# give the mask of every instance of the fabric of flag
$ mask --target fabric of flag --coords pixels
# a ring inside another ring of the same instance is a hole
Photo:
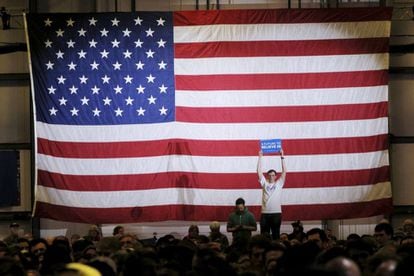
[[[283,192],[283,220],[341,219],[372,216],[391,212],[392,204],[388,149],[388,47],[390,31],[391,8],[346,9],[241,10],[73,14],[27,14],[26,22],[30,54],[37,148],[36,160],[37,174],[35,215],[58,220],[94,223],[123,223],[176,220],[206,221],[227,219],[238,197],[244,197],[247,207],[259,217],[261,203],[261,190],[256,171],[260,140],[281,138],[286,159],[287,177]],[[281,169],[279,155],[265,155],[263,159],[263,169]]]

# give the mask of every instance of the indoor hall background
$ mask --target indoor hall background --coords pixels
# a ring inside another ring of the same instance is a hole
[[[414,4],[414,0],[398,1],[378,1],[360,0],[338,1],[323,1],[305,0],[301,1],[267,0],[238,0],[216,1],[165,0],[109,1],[104,0],[86,1],[30,1],[16,0],[12,1],[2,0],[0,6],[4,6],[11,15],[11,29],[0,31],[0,150],[17,150],[20,155],[20,174],[21,204],[18,206],[0,209],[0,237],[8,234],[8,226],[11,221],[18,221],[24,230],[47,236],[63,233],[70,235],[74,233],[85,234],[90,225],[75,223],[60,222],[44,219],[30,220],[33,198],[33,143],[29,72],[27,53],[24,49],[25,39],[22,13],[31,11],[36,12],[94,12],[117,11],[148,11],[153,10],[166,11],[185,10],[267,8],[315,8],[360,7],[386,5],[394,7],[391,35],[390,72],[389,90],[391,147],[390,152],[390,160],[392,171],[393,196],[395,211],[390,220],[395,227],[399,226],[406,217],[414,217],[414,177],[411,173],[414,169],[414,126],[412,122],[414,116],[414,47],[414,25],[412,8]],[[383,217],[372,217],[362,219],[322,221],[304,221],[305,229],[315,226],[330,227],[338,237],[343,238],[353,232],[361,234],[373,232],[373,227]],[[139,237],[146,238],[151,237],[155,231],[159,236],[173,231],[183,236],[191,222],[161,222],[125,225],[128,231],[137,233]],[[102,225],[103,234],[110,234],[114,225]],[[208,232],[208,222],[198,223],[202,233]],[[290,222],[283,222],[282,232],[291,232]]]

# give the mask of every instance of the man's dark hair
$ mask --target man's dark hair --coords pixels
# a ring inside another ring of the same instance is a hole
[[[324,230],[323,230],[319,228],[314,228],[310,229],[310,230],[306,232],[306,236],[309,237],[311,235],[315,234],[319,234],[321,241],[324,242],[328,241],[328,238]]]
[[[245,205],[245,200],[243,198],[239,198],[237,199],[235,204],[238,205],[242,204]]]
[[[43,243],[46,247],[47,249],[49,246],[49,245],[47,241],[43,238],[36,238],[31,240],[29,245],[30,247],[31,248],[40,243]]]
[[[115,227],[114,226],[113,233],[114,236],[119,234],[119,231],[123,228],[125,228],[123,226],[119,225]]]
[[[376,225],[374,230],[375,232],[379,232],[384,231],[387,235],[392,236],[393,236],[394,231],[392,226],[390,225],[392,224],[387,223],[383,222],[385,223],[380,223]]]
[[[276,174],[277,174],[276,170],[272,169],[271,169],[267,171],[267,174],[271,174],[269,173],[273,172]]]

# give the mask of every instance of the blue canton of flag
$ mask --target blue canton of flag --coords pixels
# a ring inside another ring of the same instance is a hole
[[[37,31],[29,33],[32,61],[35,95],[37,104],[36,109],[38,121],[55,124],[86,125],[105,125],[166,122],[175,120],[173,41],[172,13],[142,13],[108,14],[59,14],[35,16],[32,22],[29,14],[28,24]]]

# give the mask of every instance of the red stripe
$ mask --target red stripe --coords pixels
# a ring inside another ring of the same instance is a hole
[[[175,44],[175,58],[194,58],[217,57],[247,57],[270,56],[302,56],[325,55],[369,54],[374,53],[384,53],[388,52],[389,37],[385,38],[348,39],[328,40],[285,41],[266,41],[242,42],[232,41],[197,43],[181,43]]]
[[[171,220],[172,216],[175,220],[194,221],[227,221],[229,214],[235,209],[231,206],[183,205],[168,205],[147,207],[115,208],[80,208],[68,207],[38,202],[36,205],[35,216],[48,218],[61,221],[72,221],[77,222],[82,221],[95,224],[106,223],[125,223],[148,222],[162,221]],[[369,202],[360,202],[345,204],[299,205],[301,206],[283,206],[283,220],[287,221],[296,220],[318,220],[322,218],[329,219],[344,219],[360,217],[368,217],[383,214],[390,214],[392,210],[392,199],[388,198]],[[248,209],[255,215],[256,221],[259,221],[260,215],[260,206],[249,206],[247,202]]]
[[[217,220],[226,221],[229,214],[234,208],[230,206],[215,206],[179,205],[167,205],[147,207],[123,208],[78,208],[61,206],[39,202],[36,206],[35,216],[48,218],[63,221],[82,221],[90,223],[127,223],[146,222],[167,221],[174,217],[174,220],[209,221]],[[252,206],[248,209],[255,212],[260,212],[259,207]]]
[[[152,156],[173,155],[217,156],[256,156],[259,149],[259,140],[220,141],[175,139],[152,141],[120,142],[106,143],[86,143],[64,142],[54,141],[38,138],[38,153],[59,157],[76,158],[120,158]],[[364,137],[315,139],[283,139],[283,146],[287,155],[327,154],[369,152],[373,151],[384,150],[388,148],[388,134]]]
[[[60,189],[79,191],[105,191],[158,189],[161,188],[194,188],[217,189],[258,189],[257,173],[230,173],[226,174],[222,173],[200,173],[178,172],[158,173],[135,175],[119,175],[87,176],[65,175],[38,170],[38,184],[44,186]],[[302,173],[289,172],[286,179],[285,188],[333,187],[342,186],[352,186],[372,184],[389,181],[389,166],[379,168],[362,170],[337,171],[317,172],[300,172]]]
[[[173,16],[174,26],[181,26],[219,24],[255,24],[278,23],[297,23],[342,22],[369,21],[391,21],[392,8],[376,8],[370,7],[368,8],[352,8],[330,9],[327,13],[325,9],[289,9],[267,10],[220,10],[198,11],[184,11],[174,12]]]
[[[218,108],[200,107],[195,108],[189,107],[176,107],[176,120],[181,122],[204,123],[244,123],[267,122],[299,122],[322,121],[352,120],[381,118],[382,117],[387,117],[388,111],[388,102],[382,102],[378,103],[360,104],[316,106],[270,107],[222,107]]]
[[[379,215],[384,215],[391,214],[393,207],[392,198],[385,198],[383,199],[366,202],[360,202],[337,204],[324,204],[302,205],[283,206],[282,212],[284,220],[311,220],[323,218],[324,219],[340,219],[363,218]]]
[[[373,71],[344,72],[332,73],[303,73],[281,74],[253,74],[231,75],[175,75],[176,90],[243,90],[266,89],[308,89],[323,88],[346,87],[364,87],[384,85],[388,85],[388,74],[387,70],[377,70]]]

